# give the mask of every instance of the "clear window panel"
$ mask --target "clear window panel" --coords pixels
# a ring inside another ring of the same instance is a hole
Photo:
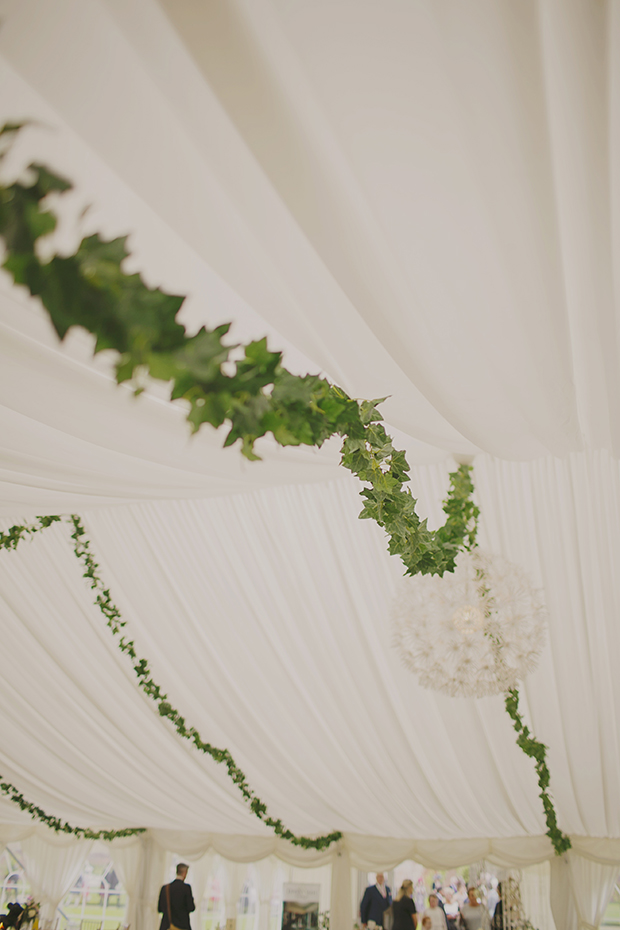
[[[125,922],[128,901],[126,893],[121,883],[108,850],[104,848],[94,847],[80,875],[59,906],[57,913],[59,919],[58,930],[80,930],[83,921],[92,921],[102,924],[103,930],[119,930]]]
[[[608,906],[601,925],[602,928],[616,928],[620,927],[620,875],[615,886],[613,895]]]
[[[0,879],[1,883],[0,902],[0,912],[4,913],[5,907],[8,903],[18,902],[24,904],[31,891],[21,860],[21,849],[19,844],[12,844],[10,849],[8,846],[0,856]]]

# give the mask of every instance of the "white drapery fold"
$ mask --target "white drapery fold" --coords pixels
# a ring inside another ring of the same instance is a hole
[[[234,862],[222,858],[223,891],[225,906],[226,919],[236,919],[237,915],[237,906],[248,872],[248,863],[244,862]]]
[[[416,860],[454,859],[437,837],[478,847],[454,864],[492,855],[501,860],[541,861],[551,853],[549,845],[532,855],[527,843],[545,830],[533,763],[520,752],[501,697],[479,701],[447,699],[421,688],[392,650],[388,608],[403,567],[387,554],[383,532],[369,521],[359,521],[358,485],[347,481],[267,490],[215,501],[154,503],[91,512],[83,516],[101,572],[157,680],[205,739],[229,748],[259,797],[294,831],[313,835],[340,828],[355,845],[357,835],[397,838],[405,859],[416,836]],[[26,688],[17,668],[7,668],[0,683],[0,724],[7,737],[0,747],[0,772],[21,772],[20,789],[46,806],[47,796],[37,794],[40,767],[73,823],[92,817],[94,793],[101,824],[173,828],[163,842],[180,833],[183,853],[191,853],[189,832],[206,828],[216,835],[216,851],[229,860],[239,855],[236,836],[247,836],[246,862],[273,854],[308,862],[306,851],[278,843],[248,810],[223,769],[182,743],[139,694],[129,663],[120,656],[82,578],[66,525],[57,525],[0,558],[0,616],[8,649],[31,656],[42,674]],[[613,566],[620,561],[620,469],[607,453],[584,455],[517,465],[480,456],[475,465],[476,495],[483,513],[479,543],[526,568],[536,586],[544,585],[549,612],[548,641],[538,669],[523,683],[522,705],[538,738],[548,747],[559,826],[572,836],[620,836],[619,741],[620,685],[612,667],[620,642],[615,616],[620,606],[620,588]],[[412,489],[431,525],[441,522],[448,466],[418,466],[412,472]],[[365,771],[364,747],[370,735],[394,761],[384,772]],[[16,711],[38,741],[36,754],[15,721]],[[196,832],[195,853],[210,847],[204,832]],[[371,702],[363,681],[381,682]],[[582,765],[584,744],[591,763]],[[171,617],[180,617],[171,636]]]
[[[201,905],[207,886],[210,874],[212,873],[217,854],[211,849],[206,853],[197,858],[183,855],[184,860],[190,865],[190,869],[187,880],[191,884],[197,915],[197,921],[199,918]]]
[[[248,836],[163,830],[148,830],[139,837],[120,838],[105,844],[114,862],[119,857],[119,869],[125,868],[121,858],[124,854],[128,863],[135,862],[135,855],[145,858],[152,847],[164,856],[166,852],[176,853],[195,865],[203,857],[212,852],[232,862],[257,863],[271,856],[296,868],[315,868],[329,864],[340,851],[346,849],[352,867],[362,870],[391,869],[408,858],[429,868],[445,869],[485,859],[501,868],[523,868],[545,861],[559,861],[547,836],[541,836],[476,839],[417,841],[403,839],[345,834],[342,840],[323,850],[303,849],[283,840]],[[41,824],[0,824],[0,846],[16,842],[24,843],[29,837],[36,837],[42,845],[56,848],[71,847],[83,842],[70,835],[57,834]],[[572,854],[580,859],[607,866],[620,868],[620,838],[571,836]]]
[[[537,930],[556,930],[550,903],[550,861],[534,864],[523,869],[520,884],[521,896],[525,915]]]
[[[330,930],[333,924],[335,930],[348,930],[352,925],[353,921],[351,887],[351,861],[347,848],[343,847],[335,853],[332,863],[332,873],[330,915]]]
[[[136,899],[135,922],[135,930],[152,930],[159,926],[161,918],[157,910],[159,893],[165,877],[166,852],[147,834],[142,841],[142,859]]]
[[[217,856],[219,857],[227,917],[236,917],[236,906],[250,867],[259,895],[259,922],[267,919],[277,861],[286,863],[291,875],[305,869],[331,864],[331,921],[336,930],[348,930],[351,924],[351,867],[366,871],[391,868],[408,858],[431,868],[443,869],[485,859],[501,868],[522,868],[545,860],[545,868],[524,873],[523,896],[527,914],[535,922],[548,923],[549,909],[544,900],[550,889],[551,909],[556,926],[568,930],[590,930],[599,926],[620,870],[620,840],[573,837],[573,849],[560,858],[554,856],[546,837],[513,838],[500,841],[442,841],[414,843],[383,838],[347,836],[334,847],[324,851],[300,850],[272,839],[266,844],[249,837],[221,837],[211,834],[188,833],[184,842],[182,832],[150,831],[142,837],[114,840],[109,852],[129,897],[128,923],[138,930],[150,930],[159,918],[156,911],[159,890],[165,878],[166,847],[191,862],[191,881],[198,910]],[[46,828],[11,825],[0,834],[22,844],[25,867],[35,895],[41,899],[45,917],[51,917],[85,862],[94,842],[50,833]],[[222,858],[218,848],[226,848],[230,858]],[[250,858],[258,853],[267,853],[261,859]]]
[[[565,930],[597,930],[605,913],[617,881],[620,868],[619,863],[603,864],[584,858],[573,850],[569,850],[566,854],[551,862],[551,887],[550,892],[551,906],[556,926]]]
[[[142,869],[143,851],[143,839],[130,838],[126,840],[116,840],[110,850],[110,854],[122,885],[128,897],[128,906],[126,916],[126,923],[134,929],[137,921],[138,902]]]
[[[27,828],[17,824],[0,824],[0,853],[13,842],[17,842],[34,832],[34,827]]]
[[[33,894],[40,902],[42,919],[49,920],[53,919],[57,908],[64,896],[78,877],[93,846],[93,840],[76,840],[72,843],[54,843],[51,836],[46,842],[36,835],[32,835],[20,841],[26,874],[30,882]]]
[[[258,893],[258,903],[259,909],[258,930],[268,930],[271,905],[271,900],[273,893],[273,888],[277,865],[277,860],[272,855],[255,863],[252,868],[254,883]]]
[[[55,0],[9,3],[0,48],[10,71],[5,118],[14,118],[14,107],[64,133],[61,142],[48,141],[114,233],[134,232],[146,276],[182,294],[192,287],[205,299],[192,307],[197,323],[243,318],[246,329],[277,332],[355,396],[392,396],[388,406],[397,425],[438,448],[466,453],[480,448],[507,459],[577,451],[583,442],[618,451],[616,323],[614,317],[615,260],[618,254],[618,75],[614,66],[620,42],[616,4],[447,5],[418,4],[342,2],[335,17],[332,5],[238,0],[228,9],[180,0]],[[114,496],[141,496],[137,467],[131,482]],[[29,474],[24,447],[12,478]],[[118,87],[140,88],[118,108]],[[61,44],[72,67],[60,70],[55,55]],[[108,61],[115,61],[113,80],[100,82]],[[148,482],[167,481],[149,468]]]

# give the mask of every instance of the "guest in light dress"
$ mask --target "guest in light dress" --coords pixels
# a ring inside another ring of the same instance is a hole
[[[459,915],[459,906],[457,901],[455,900],[453,889],[449,887],[444,890],[444,912],[447,920],[448,930],[457,930],[457,926]]]

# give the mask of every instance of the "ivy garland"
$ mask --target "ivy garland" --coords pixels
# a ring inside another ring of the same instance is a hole
[[[62,517],[56,516],[44,516],[36,518],[37,523],[33,524],[16,525],[12,527],[5,533],[0,533],[0,548],[11,549],[16,549],[20,541],[30,535],[33,535],[43,529],[47,528],[55,522],[60,522]]]
[[[185,298],[147,287],[138,274],[125,274],[121,265],[127,256],[126,237],[105,241],[97,234],[83,239],[74,255],[42,261],[37,254],[37,241],[55,230],[58,218],[44,203],[51,193],[61,195],[72,188],[70,183],[39,164],[29,166],[29,180],[0,187],[0,234],[7,248],[3,267],[43,303],[61,340],[72,326],[81,326],[96,337],[95,353],[109,348],[117,351],[116,382],[130,381],[138,393],[149,377],[171,383],[171,400],[184,399],[189,405],[188,419],[194,433],[206,422],[216,428],[227,422],[229,429],[224,446],[240,441],[242,453],[250,459],[259,458],[253,450],[256,440],[270,432],[281,446],[302,444],[319,447],[334,434],[343,437],[341,464],[369,486],[360,491],[365,503],[359,517],[374,519],[389,535],[389,553],[400,556],[408,574],[453,572],[457,551],[471,544],[477,510],[470,497],[472,486],[464,466],[453,483],[447,522],[433,533],[415,512],[416,500],[404,483],[410,479],[405,453],[394,448],[376,406],[386,398],[359,402],[318,375],[295,376],[283,367],[281,353],[268,351],[265,338],[243,346],[244,358],[232,363],[229,357],[233,347],[221,342],[231,326],[227,323],[210,330],[204,327],[190,337],[176,318]],[[0,140],[9,145],[22,125],[9,123],[0,130]]]
[[[73,551],[83,567],[83,576],[96,593],[94,601],[105,618],[107,626],[115,637],[120,651],[130,657],[139,688],[156,704],[160,716],[169,719],[180,736],[189,741],[201,752],[210,756],[216,763],[225,765],[229,777],[239,790],[253,813],[280,837],[302,848],[322,850],[343,837],[339,830],[315,838],[296,835],[284,825],[280,819],[275,819],[268,814],[267,808],[249,785],[246,776],[237,765],[228,749],[220,749],[202,740],[196,728],[187,726],[185,719],[169,702],[168,697],[154,680],[147,660],[137,656],[133,640],[129,640],[124,632],[126,624],[99,574],[99,567],[92,556],[90,544],[79,516],[72,515],[66,519],[72,527]],[[23,809],[47,823],[54,829],[86,836],[88,832],[80,828],[73,828],[46,814],[39,808],[24,799],[17,789],[8,783],[0,787]],[[0,549],[15,549],[21,540],[61,520],[59,516],[37,518],[37,524],[11,527],[7,533],[0,533]],[[138,831],[100,831],[101,839],[112,839],[116,836],[132,835]],[[98,838],[92,832],[87,838]]]
[[[233,347],[222,344],[230,323],[189,336],[176,318],[185,298],[146,287],[139,274],[127,275],[120,266],[127,256],[126,237],[105,241],[97,233],[82,240],[75,254],[42,262],[36,253],[36,242],[56,229],[57,216],[42,203],[49,194],[70,191],[71,183],[35,163],[29,167],[32,182],[0,186],[0,234],[7,248],[4,265],[16,284],[25,285],[33,296],[39,296],[61,341],[72,326],[81,326],[96,337],[95,353],[107,349],[117,350],[116,382],[130,381],[138,394],[142,390],[147,376],[171,383],[171,401],[182,398],[189,403],[188,420],[194,433],[206,422],[217,428],[227,422],[230,429],[223,445],[229,446],[240,440],[242,454],[255,460],[254,443],[269,432],[279,444],[320,446],[335,433],[343,438],[341,464],[369,486],[360,491],[365,503],[359,517],[373,519],[388,533],[390,554],[400,556],[408,575],[453,572],[458,551],[476,545],[478,508],[472,500],[473,486],[468,465],[451,474],[451,488],[444,506],[446,523],[433,533],[416,513],[416,501],[404,483],[410,479],[405,453],[394,448],[376,406],[384,399],[357,402],[336,386],[317,376],[294,376],[281,365],[281,353],[268,351],[265,338],[244,346],[244,358],[231,364],[229,357]],[[159,715],[170,718],[178,733],[225,767],[255,814],[280,836],[304,847],[324,848],[342,836],[336,832],[317,839],[297,837],[269,815],[228,752],[204,743],[195,728],[189,728],[152,679],[147,660],[137,658],[133,643],[120,633],[125,624],[98,576],[80,520],[73,515],[75,551],[97,593],[96,600],[122,650],[131,657],[141,689],[158,704]],[[516,743],[535,760],[549,835],[558,855],[570,846],[570,841],[557,827],[555,811],[547,790],[550,776],[545,761],[546,747],[531,737],[518,712],[518,691],[506,693],[506,708],[519,735]],[[3,548],[15,548],[23,537],[50,525],[60,517],[41,517],[37,526],[14,527],[0,537]],[[5,124],[0,133],[10,143],[23,124]]]
[[[250,787],[244,774],[238,767],[227,749],[218,749],[203,741],[195,728],[186,726],[185,718],[172,706],[163,692],[153,679],[147,660],[138,658],[133,641],[128,640],[122,633],[126,624],[98,573],[99,567],[93,558],[83,525],[78,515],[72,515],[69,520],[73,528],[74,553],[84,567],[83,576],[97,592],[95,602],[106,619],[106,624],[117,640],[120,651],[130,656],[140,689],[157,704],[159,715],[170,719],[180,736],[193,742],[198,750],[209,755],[218,763],[225,763],[230,778],[239,789],[255,815],[273,829],[278,836],[304,848],[324,849],[342,837],[337,831],[319,838],[297,837],[279,821],[268,816],[267,809]],[[558,828],[556,812],[548,791],[550,775],[546,762],[546,746],[531,735],[519,712],[519,694],[517,689],[512,689],[505,694],[506,709],[518,734],[517,744],[525,754],[534,759],[547,826],[547,833],[558,856],[572,847],[570,838]],[[21,807],[57,831],[69,832],[89,838],[113,839],[117,836],[128,836],[142,832],[142,828],[120,831],[101,831],[97,834],[82,828],[73,828],[46,814],[39,808],[24,799],[17,789],[7,783],[0,783],[0,789]],[[0,548],[15,549],[21,540],[62,520],[60,516],[37,517],[37,523],[11,527],[6,533],[0,533]],[[451,476],[453,485],[463,473],[460,469]],[[449,497],[443,507],[447,511],[450,506]],[[462,480],[472,481],[466,471]],[[475,527],[472,544],[475,544]]]
[[[513,722],[513,726],[518,735],[516,743],[524,753],[535,761],[536,772],[547,825],[546,835],[550,838],[556,854],[559,856],[572,847],[571,839],[559,829],[554,805],[547,789],[550,783],[550,773],[546,763],[547,746],[536,739],[524,723],[519,711],[519,693],[517,688],[507,689],[504,695],[506,711]],[[490,639],[493,645],[496,661],[501,662],[502,638],[495,634],[485,630],[485,635]],[[486,596],[492,594],[486,584],[484,572],[480,569],[478,573],[482,593]],[[487,613],[489,617],[491,599]]]
[[[0,791],[6,795],[24,811],[30,814],[33,818],[45,823],[51,829],[58,833],[73,834],[79,838],[86,839],[110,841],[118,838],[138,835],[145,832],[145,828],[129,828],[118,830],[106,830],[94,831],[88,828],[74,827],[56,817],[46,814],[41,808],[26,800],[20,792],[11,784],[7,782],[0,782]]]
[[[147,659],[137,657],[133,640],[128,640],[122,632],[127,623],[122,619],[119,611],[112,601],[109,590],[105,588],[98,572],[99,567],[91,554],[89,542],[79,516],[71,515],[70,520],[74,530],[71,537],[74,541],[74,553],[85,569],[83,575],[97,592],[95,602],[105,617],[109,628],[117,640],[119,649],[131,658],[140,689],[156,703],[160,716],[169,719],[180,736],[192,742],[199,751],[210,756],[216,763],[225,765],[229,777],[239,790],[253,813],[280,837],[306,849],[324,849],[342,838],[342,833],[337,831],[316,838],[297,836],[282,824],[282,820],[273,818],[268,814],[266,805],[259,799],[248,783],[245,775],[237,765],[228,749],[219,749],[204,741],[194,727],[188,727],[184,718],[170,703],[160,687],[154,682]]]
[[[540,791],[540,797],[542,801],[547,825],[547,833],[554,847],[556,855],[560,855],[572,847],[570,838],[559,829],[555,809],[551,798],[547,790],[550,783],[550,773],[546,763],[546,753],[547,747],[536,739],[525,724],[519,710],[519,694],[516,688],[505,692],[505,707],[513,722],[514,729],[517,733],[517,744],[525,754],[535,760],[535,765]]]

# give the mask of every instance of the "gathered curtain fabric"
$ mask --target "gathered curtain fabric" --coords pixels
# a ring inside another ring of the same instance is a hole
[[[139,873],[138,890],[136,898],[135,925],[131,930],[151,930],[159,925],[160,918],[157,907],[160,889],[165,877],[166,853],[148,834],[142,841],[142,861]]]
[[[212,873],[215,862],[216,856],[213,850],[209,850],[208,852],[196,858],[186,855],[182,858],[190,865],[190,868],[187,880],[191,886],[197,913],[199,913],[202,900],[206,890],[210,874]]]
[[[277,860],[272,856],[255,863],[252,867],[252,877],[258,892],[259,911],[258,930],[268,930],[272,895],[277,864]]]
[[[424,689],[402,665],[391,644],[389,609],[403,566],[388,554],[381,528],[359,519],[359,486],[346,481],[323,486],[285,487],[215,501],[155,503],[93,511],[82,516],[102,575],[141,649],[177,709],[207,738],[230,749],[269,810],[311,835],[342,826],[354,866],[393,865],[407,858],[441,868],[487,858],[501,866],[541,861],[552,856],[532,763],[518,747],[501,698],[449,700]],[[7,645],[17,655],[29,655],[41,675],[25,689],[19,665],[4,669],[0,689],[0,730],[7,735],[0,750],[3,774],[22,771],[21,787],[35,786],[38,767],[59,797],[69,783],[78,824],[97,810],[105,823],[151,826],[160,845],[184,855],[204,853],[212,845],[223,858],[253,862],[272,854],[300,866],[331,862],[331,850],[308,851],[277,840],[250,813],[235,788],[172,733],[138,691],[130,663],[115,648],[72,551],[69,526],[57,524],[0,559],[0,618]],[[560,825],[571,837],[620,837],[619,732],[620,687],[613,660],[620,648],[617,614],[620,595],[614,566],[620,561],[620,517],[607,501],[620,501],[620,470],[607,454],[587,454],[564,461],[544,459],[532,465],[476,459],[476,495],[484,516],[479,543],[527,569],[535,587],[544,586],[549,615],[547,647],[522,689],[522,706],[537,737],[551,748],[552,787]],[[420,496],[419,512],[435,526],[442,519],[441,502],[447,486],[447,465],[414,468],[411,489]],[[369,742],[394,759],[391,767],[366,773],[365,747]],[[14,707],[37,744],[36,762],[15,722]],[[369,702],[365,681],[382,682]],[[469,756],[461,742],[463,731],[477,751]],[[184,618],[170,636],[170,616]]]
[[[0,823],[0,855],[11,843],[18,842],[34,832],[33,826],[23,826],[20,824],[4,823]]]
[[[125,921],[130,927],[135,927],[138,909],[138,899],[143,855],[142,838],[128,840],[116,840],[110,850],[110,854],[116,871],[128,898],[128,906]]]
[[[192,324],[231,319],[254,338],[268,332],[336,380],[354,396],[385,397],[391,421],[418,440],[419,449],[473,453],[481,449],[505,459],[564,455],[583,446],[620,450],[614,296],[618,248],[618,68],[618,5],[539,2],[523,4],[364,4],[342,0],[336,17],[332,4],[276,4],[263,0],[226,5],[146,0],[23,0],[9,5],[0,40],[5,119],[23,113],[56,131],[42,129],[37,162],[50,151],[77,182],[82,199],[94,205],[106,232],[131,232],[145,277],[177,293],[194,292]],[[59,424],[67,442],[45,430],[46,459],[33,468],[36,451],[20,434],[61,421],[64,411],[46,392],[26,395],[14,389],[6,419],[14,451],[5,475],[16,499],[40,494],[127,500],[163,495],[165,483],[180,495],[198,494],[207,483],[197,450],[184,453],[184,469],[174,459],[181,444],[172,422],[173,443],[116,432],[108,454],[87,444],[95,417]],[[222,491],[234,481],[219,464],[212,481]],[[114,60],[116,81],[101,82],[102,62]],[[118,86],[137,89],[118,106]],[[57,68],[59,46],[72,67]]]
[[[321,909],[329,907],[331,926],[337,930],[349,930],[352,921],[351,868],[388,870],[408,858],[430,867],[447,868],[453,861],[461,864],[485,857],[501,867],[525,868],[522,890],[526,914],[538,925],[557,930],[592,930],[600,925],[620,870],[620,840],[573,837],[574,848],[559,859],[553,856],[546,838],[513,838],[510,857],[510,841],[442,841],[419,843],[349,835],[329,851],[304,851],[272,839],[265,841],[250,837],[187,833],[184,840],[181,831],[151,831],[138,838],[116,840],[107,847],[130,901],[126,921],[136,930],[151,930],[159,920],[156,910],[159,890],[166,879],[166,861],[172,851],[191,864],[190,880],[198,909],[212,873],[220,872],[227,918],[234,917],[245,880],[250,876],[257,890],[260,905],[259,928],[266,926],[274,882],[307,880],[307,869],[331,869],[331,881],[321,875],[322,896]],[[39,827],[6,825],[0,835],[21,843],[24,865],[34,896],[41,900],[43,919],[52,919],[58,904],[74,882],[92,848],[93,842],[53,834]],[[224,858],[217,849],[224,846],[232,858]]]
[[[550,889],[551,871],[549,862],[545,861],[523,869],[520,884],[521,898],[525,915],[538,930],[557,930],[551,909],[550,898]]]
[[[563,856],[551,862],[551,886],[550,891],[551,907],[556,926],[565,930],[598,930],[612,895],[619,871],[619,863],[604,864],[583,857],[571,850]]]
[[[223,888],[225,904],[226,920],[231,919],[236,919],[237,915],[237,903],[241,894],[248,872],[248,864],[223,860],[222,870],[223,878]]]
[[[41,904],[41,919],[52,920],[60,903],[79,875],[88,857],[93,845],[93,840],[76,840],[70,843],[58,844],[44,841],[35,834],[21,841],[21,846],[24,868],[34,896]]]

